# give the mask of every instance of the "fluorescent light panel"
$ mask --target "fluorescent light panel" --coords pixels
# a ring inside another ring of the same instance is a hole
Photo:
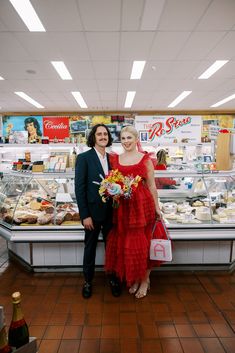
[[[140,79],[142,75],[146,62],[147,61],[134,61],[133,63],[131,75],[130,79]]]
[[[0,76],[0,80],[4,80],[4,78]]]
[[[33,105],[37,107],[38,108],[44,108],[44,106],[43,106],[33,99],[23,92],[14,92],[14,93],[28,102]]]
[[[235,99],[235,94],[232,95],[218,102],[213,105],[210,106],[212,107],[217,107],[226,103],[230,101],[231,100]]]
[[[80,92],[78,91],[73,91],[75,92],[71,92],[77,102],[80,106],[82,108],[88,108],[88,107],[83,98]]]
[[[72,80],[72,78],[68,70],[63,61],[51,61],[51,63],[54,67],[57,72],[61,78],[61,79],[66,80]]]
[[[210,77],[221,68],[229,61],[227,60],[216,60],[203,74],[198,77],[198,79],[208,79]]]
[[[30,31],[33,32],[44,32],[46,31],[38,16],[29,0],[9,0],[14,8]]]
[[[124,107],[127,108],[131,108],[136,92],[137,91],[128,91],[127,93]]]
[[[172,108],[176,106],[177,105],[190,94],[193,92],[191,91],[183,91],[173,102],[168,105],[169,108]]]

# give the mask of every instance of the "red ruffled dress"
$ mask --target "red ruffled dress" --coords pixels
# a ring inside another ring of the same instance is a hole
[[[107,240],[106,249],[106,253],[105,268],[107,272],[114,272],[121,280],[125,280],[129,286],[135,282],[143,280],[146,275],[146,271],[153,265],[149,258],[150,241],[155,220],[155,205],[153,197],[145,182],[147,175],[147,160],[151,159],[146,153],[138,164],[125,166],[120,164],[118,155],[114,155],[111,163],[113,169],[118,169],[124,175],[141,176],[143,180],[139,183],[137,188],[130,199],[120,199],[119,207],[113,210],[113,226]]]

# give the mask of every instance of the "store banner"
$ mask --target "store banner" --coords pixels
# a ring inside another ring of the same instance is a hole
[[[139,133],[139,137],[141,142],[172,143],[201,143],[202,120],[202,116],[176,115],[174,116],[171,115],[167,116],[135,116],[135,126]]]
[[[52,116],[48,117],[43,117],[43,135],[50,138],[48,139],[51,140],[57,139],[59,141],[61,141],[70,136],[69,127],[69,118],[67,117],[55,117]]]

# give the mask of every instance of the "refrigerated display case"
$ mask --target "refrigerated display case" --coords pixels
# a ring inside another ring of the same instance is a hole
[[[67,268],[77,271],[82,268],[84,230],[80,220],[74,192],[74,173],[38,173],[12,172],[3,175],[0,182],[0,234],[7,239],[10,255],[35,271],[48,271],[52,269],[63,270]],[[173,262],[162,267],[178,268],[233,268],[234,259],[235,217],[235,172],[200,173],[181,170],[175,171],[155,171],[155,178],[173,178],[177,181],[174,189],[159,189],[158,193],[163,217],[166,223],[173,242]],[[104,261],[104,244],[100,237],[97,251],[96,266],[102,266]]]

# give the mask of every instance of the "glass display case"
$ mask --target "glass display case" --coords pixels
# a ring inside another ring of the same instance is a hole
[[[28,228],[34,228],[68,226],[73,226],[77,227],[81,225],[79,214],[74,192],[74,178],[73,174],[37,174],[17,173],[7,173],[2,178],[0,188],[0,220],[1,224],[10,229]]]
[[[235,227],[235,172],[199,173],[172,171],[158,171],[155,178],[156,184],[161,186],[158,190],[160,201],[160,205],[163,217],[168,225],[185,224],[191,225],[215,227],[228,224]]]

